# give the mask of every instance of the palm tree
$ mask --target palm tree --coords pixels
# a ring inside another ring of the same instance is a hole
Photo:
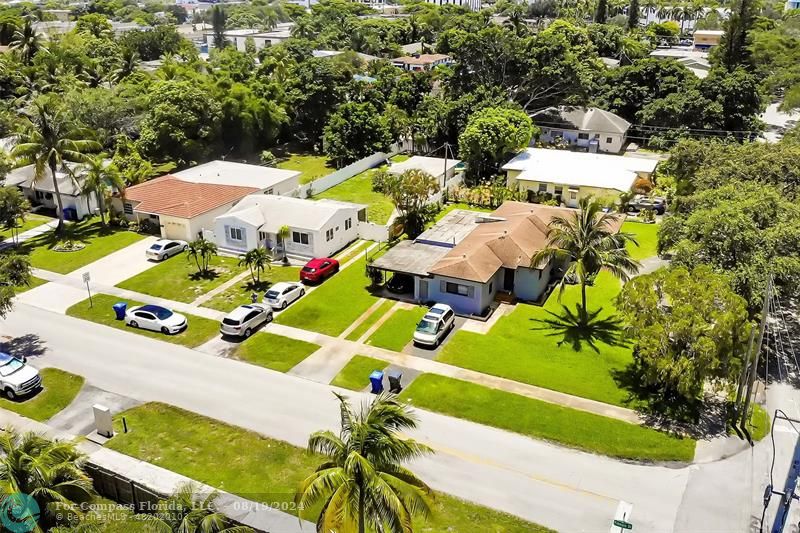
[[[197,266],[199,274],[207,274],[209,271],[209,264],[211,257],[217,254],[217,246],[212,242],[201,237],[188,243],[188,249],[187,260],[194,260]]]
[[[145,518],[148,531],[171,533],[252,533],[253,529],[243,526],[236,527],[230,525],[230,520],[216,509],[215,502],[219,494],[213,492],[203,497],[198,495],[198,486],[191,483],[187,483],[178,487],[172,495],[158,503],[156,512],[153,516]]]
[[[56,524],[59,512],[69,511],[73,515],[81,516],[80,504],[90,501],[95,496],[91,479],[83,470],[85,456],[76,449],[74,443],[48,439],[32,432],[21,434],[12,428],[8,428],[0,436],[0,498],[4,499],[17,497],[21,494],[30,496],[38,505],[41,515],[39,526],[43,531]],[[31,530],[38,529],[33,522]]]
[[[416,420],[405,405],[400,403],[393,394],[384,393],[374,398],[370,405],[363,405],[359,414],[354,413],[346,398],[336,394],[340,404],[341,429],[338,436],[330,431],[318,431],[310,436],[308,446],[309,452],[323,454],[327,458],[313,473],[301,482],[294,500],[302,508],[324,502],[317,524],[317,532],[352,531],[363,533],[367,530],[397,533],[412,533],[412,516],[418,514],[426,517],[430,512],[429,499],[432,495],[431,488],[401,464],[430,452],[429,448],[411,439],[402,439],[399,433],[416,427]]]
[[[41,102],[35,102],[30,110],[25,112],[26,122],[18,144],[13,148],[11,155],[16,158],[18,165],[33,164],[35,168],[35,181],[43,179],[48,168],[50,170],[57,207],[58,223],[56,234],[61,236],[64,226],[63,206],[59,188],[57,172],[61,169],[71,176],[73,171],[66,166],[66,162],[86,163],[89,159],[88,152],[100,150],[100,144],[88,138],[86,130],[73,127],[66,119],[62,110]]]
[[[586,296],[586,286],[588,281],[602,270],[606,270],[622,281],[626,281],[640,269],[640,264],[630,256],[626,246],[627,241],[639,245],[632,235],[613,231],[618,215],[602,212],[602,205],[590,196],[582,197],[579,203],[580,209],[570,217],[556,216],[551,220],[547,234],[548,246],[534,255],[531,262],[532,268],[542,268],[552,262],[557,264],[570,263],[559,284],[559,298],[563,292],[567,279],[577,277],[581,287],[582,302],[580,312],[583,323],[588,320]]]
[[[107,161],[106,154],[101,153],[88,158],[85,164],[78,168],[78,175],[81,179],[82,185],[82,192],[87,195],[94,194],[99,208],[102,226],[106,226],[105,217],[105,197],[110,188],[113,188],[120,192],[124,191],[125,185],[124,181],[115,166]]]
[[[266,248],[259,246],[255,248],[250,250],[241,257],[239,261],[239,266],[247,266],[254,284],[260,283],[260,276],[262,271],[271,268],[272,255]]]
[[[11,41],[9,45],[10,49],[17,51],[23,64],[27,66],[31,64],[34,56],[40,50],[45,49],[42,43],[42,39],[37,32],[34,26],[35,19],[30,16],[26,16],[22,25],[15,30]]]
[[[282,258],[284,263],[288,263],[288,258],[286,252],[285,241],[290,237],[291,231],[288,225],[282,225],[279,229],[276,235],[282,252],[283,257]]]

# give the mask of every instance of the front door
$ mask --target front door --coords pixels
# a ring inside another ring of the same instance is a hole
[[[504,271],[504,276],[503,289],[508,292],[513,292],[514,286],[515,270],[506,268]]]

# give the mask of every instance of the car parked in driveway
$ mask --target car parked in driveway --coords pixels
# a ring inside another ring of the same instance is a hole
[[[413,338],[414,344],[436,347],[438,347],[450,331],[454,328],[455,322],[455,313],[449,305],[437,303],[429,309],[417,325]]]
[[[154,331],[158,331],[165,334],[175,334],[184,330],[189,325],[186,317],[169,309],[160,306],[152,305],[144,305],[131,308],[126,311],[125,318],[125,324],[132,327]]]
[[[264,296],[263,303],[275,309],[284,309],[290,304],[305,294],[305,290],[302,284],[291,282],[280,282],[271,286]]]
[[[185,241],[166,239],[159,239],[146,250],[146,258],[157,261],[161,261],[178,254],[188,249],[188,245]]]
[[[37,369],[29,365],[27,365],[25,359],[20,359],[4,352],[0,352],[0,388],[8,399],[13,400],[20,396],[28,394],[41,387],[41,378]]]
[[[239,306],[228,314],[221,322],[220,329],[221,334],[231,336],[248,338],[261,325],[271,321],[273,318],[273,313],[271,307],[263,304],[254,303]]]
[[[300,280],[305,282],[316,283],[323,281],[338,272],[340,264],[336,259],[328,258],[316,258],[309,261],[300,271]]]

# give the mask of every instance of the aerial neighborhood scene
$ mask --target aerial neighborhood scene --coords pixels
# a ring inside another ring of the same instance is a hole
[[[800,522],[800,1],[771,0],[0,0],[0,531],[14,533],[551,533],[798,533]]]

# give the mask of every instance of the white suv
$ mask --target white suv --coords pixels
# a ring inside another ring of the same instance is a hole
[[[24,359],[21,360],[6,353],[0,352],[0,387],[5,395],[12,401],[19,396],[25,395],[35,390],[41,386],[41,379],[37,370],[31,366],[27,365]]]
[[[273,316],[272,309],[265,305],[255,303],[253,304],[241,305],[229,313],[222,321],[220,327],[220,331],[223,335],[243,337],[248,338],[257,327],[272,320]]]
[[[451,330],[453,329],[455,320],[455,314],[451,307],[445,304],[439,304],[437,303],[425,314],[418,324],[413,336],[413,340],[415,344],[437,347]]]

